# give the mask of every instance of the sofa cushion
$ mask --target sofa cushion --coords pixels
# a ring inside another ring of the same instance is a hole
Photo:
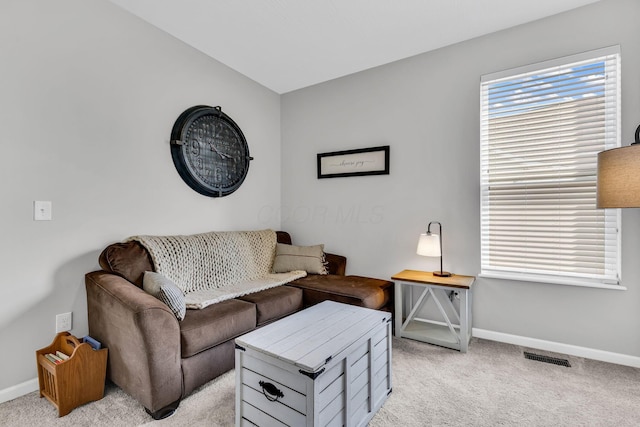
[[[182,358],[186,358],[250,331],[256,327],[256,306],[249,302],[233,299],[217,303],[200,310],[187,310],[184,320],[180,322],[181,354]]]
[[[102,252],[99,257],[99,264],[105,271],[116,274],[126,279],[142,289],[143,283],[143,276],[145,271],[155,271],[149,254],[145,248],[137,242],[131,241],[124,243],[117,243],[107,246]]]
[[[257,315],[257,325],[260,326],[273,321],[300,310],[303,306],[303,293],[301,289],[284,285],[250,294],[240,297],[241,300],[250,302],[256,305]]]
[[[288,244],[292,244],[292,242],[291,237],[289,233],[284,231],[276,231],[276,236],[278,244],[279,243]]]
[[[143,284],[143,290],[157,298],[168,306],[179,321],[183,321],[186,311],[186,307],[184,295],[180,289],[169,279],[158,273],[148,271],[144,273]]]
[[[342,275],[343,277],[346,273],[346,265],[347,259],[343,256],[329,253],[325,252],[326,266],[328,274]]]
[[[275,256],[272,269],[274,273],[279,273],[302,270],[312,274],[327,274],[325,257],[324,252],[324,245],[304,246],[297,246],[286,244],[277,243]]]
[[[326,268],[328,274],[332,274],[345,275],[346,269],[346,257],[339,255],[325,252]],[[276,231],[277,243],[286,244],[292,244],[291,236],[287,232],[281,231]]]
[[[304,293],[303,297],[305,306],[310,306],[326,300],[328,300],[350,304],[373,309],[379,309],[385,307],[392,300],[393,282],[384,280],[364,277],[360,276],[321,275],[310,275],[290,283],[289,286],[294,286],[303,289]]]

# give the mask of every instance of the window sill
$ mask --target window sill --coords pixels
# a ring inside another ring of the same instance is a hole
[[[620,291],[626,291],[627,287],[616,284],[609,284],[585,281],[580,279],[543,277],[521,275],[517,275],[506,273],[487,272],[485,273],[481,273],[477,276],[481,278],[486,278],[506,280],[528,282],[553,284],[591,288],[615,290]]]

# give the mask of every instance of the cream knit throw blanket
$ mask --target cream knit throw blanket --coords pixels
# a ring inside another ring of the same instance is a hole
[[[306,275],[306,271],[296,271],[275,274],[271,272],[277,240],[274,230],[214,232],[191,235],[163,236],[135,236],[128,239],[140,242],[149,252],[157,272],[172,280],[185,295],[187,308],[203,308],[214,303],[271,288],[284,284]]]

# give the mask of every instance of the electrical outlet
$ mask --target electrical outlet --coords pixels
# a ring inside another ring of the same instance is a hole
[[[72,312],[67,312],[69,313],[64,313],[56,315],[56,333],[68,331],[72,330]]]

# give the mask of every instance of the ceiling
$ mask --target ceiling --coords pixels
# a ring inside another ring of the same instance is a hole
[[[280,94],[357,72],[582,6],[599,0],[127,0],[109,0],[128,11],[261,84]]]

